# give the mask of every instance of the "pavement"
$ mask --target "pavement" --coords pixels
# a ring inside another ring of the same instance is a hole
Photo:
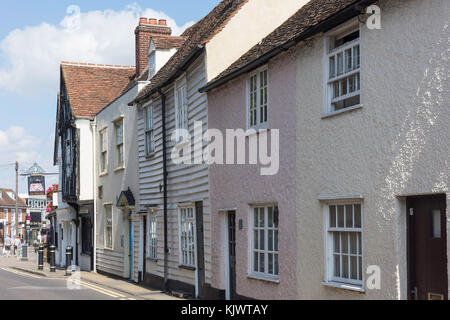
[[[84,288],[88,288],[99,293],[103,293],[106,299],[114,298],[122,300],[182,300],[169,295],[159,290],[155,290],[149,289],[130,281],[110,277],[96,273],[83,271],[73,272],[71,278],[65,275],[65,270],[60,269],[56,269],[56,272],[50,272],[50,267],[48,263],[44,263],[44,270],[38,270],[37,255],[32,247],[28,249],[28,261],[22,261],[18,257],[10,255],[9,258],[2,254],[2,248],[0,248],[0,272],[8,272],[19,276],[37,279],[44,281],[52,282],[60,280],[56,282],[65,284],[65,286],[71,286],[75,285]],[[74,295],[73,299],[77,300],[78,296]],[[91,299],[87,295],[86,299]],[[69,296],[68,300],[73,300]],[[2,295],[0,292],[0,299]]]

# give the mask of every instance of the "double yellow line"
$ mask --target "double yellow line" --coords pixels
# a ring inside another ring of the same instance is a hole
[[[41,276],[34,275],[30,273],[23,272],[10,268],[2,268],[2,270],[13,273],[19,275],[27,277],[29,277],[37,279],[43,279],[43,277]]]
[[[137,300],[133,298],[128,298],[124,295],[114,291],[109,290],[87,282],[76,279],[71,279],[73,280],[68,280],[75,284],[82,286],[111,297],[116,298],[120,298],[120,300]]]

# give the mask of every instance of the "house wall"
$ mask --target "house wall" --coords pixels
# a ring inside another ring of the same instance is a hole
[[[179,220],[178,205],[185,202],[203,201],[206,278],[206,283],[211,283],[211,229],[209,195],[208,170],[207,165],[175,165],[170,158],[174,143],[169,140],[175,126],[174,85],[172,85],[164,91],[166,95],[167,147],[168,161],[168,245],[170,249],[168,265],[169,265],[169,279],[193,286],[195,285],[195,272],[179,268],[180,263],[179,254]],[[161,99],[152,102],[154,107],[155,137],[155,153],[150,157],[146,157],[145,142],[145,121],[143,109],[139,109],[138,118],[139,164],[140,210],[146,212],[148,206],[157,205],[158,261],[146,260],[146,272],[160,278],[164,278],[164,225],[163,194],[162,189],[163,181],[162,117]],[[207,104],[206,95],[198,92],[199,88],[205,85],[205,71],[204,56],[202,56],[189,67],[186,73],[188,88],[189,129],[193,135],[194,121],[203,121],[203,132],[207,127]]]
[[[79,176],[77,182],[79,185],[79,195],[78,200],[80,201],[93,200],[93,176],[92,172],[93,168],[92,137],[91,120],[85,119],[77,119],[75,123],[76,123],[76,127],[79,131],[79,143],[77,147],[79,150]]]
[[[295,132],[296,120],[294,115],[296,108],[295,91],[296,67],[295,50],[280,55],[268,64],[268,97],[269,101],[268,128],[280,130],[280,170],[275,176],[262,176],[260,173],[261,165],[210,165],[211,207],[213,243],[212,269],[213,273],[213,286],[224,290],[227,286],[227,247],[226,212],[219,211],[226,208],[236,208],[236,225],[242,218],[243,228],[236,227],[236,272],[237,294],[246,297],[261,299],[293,299],[297,298],[296,277],[296,263],[295,254],[297,250],[296,230],[295,226],[296,212],[294,192],[295,188]],[[251,270],[251,250],[250,243],[252,239],[253,218],[250,205],[273,203],[279,206],[279,284],[248,277]],[[244,75],[208,93],[208,104],[209,128],[219,129],[225,136],[225,129],[246,129],[247,110],[246,108],[248,75]],[[246,137],[247,151],[249,138]]]
[[[122,235],[125,227],[128,228],[127,209],[124,213],[121,208],[117,207],[117,201],[122,191],[131,190],[135,198],[137,204],[139,200],[138,185],[137,158],[137,146],[136,109],[128,106],[128,103],[137,95],[140,85],[138,84],[103,110],[96,115],[97,130],[95,139],[97,147],[95,152],[96,162],[96,191],[101,185],[103,189],[103,198],[100,199],[97,190],[97,215],[96,219],[97,223],[97,270],[113,274],[122,277],[129,278],[129,273],[127,272],[124,264],[128,262],[125,259],[128,255],[122,246]],[[114,121],[119,119],[123,116],[124,146],[124,169],[116,169],[115,162],[116,157],[115,148],[115,134]],[[105,248],[105,205],[112,205],[113,227],[113,246],[112,250]],[[108,143],[108,159],[107,174],[102,174],[100,167],[100,132],[107,129]],[[124,244],[128,241],[124,237]]]
[[[280,0],[276,1],[268,0],[248,0],[236,14],[229,20],[224,28],[219,32],[206,44],[207,60],[207,81],[211,81],[250,49],[283,23],[305,4],[309,1],[307,0]]]
[[[311,47],[299,46],[297,61],[297,125],[296,144],[297,186],[296,190],[297,210],[298,255],[297,272],[298,299],[403,299],[407,298],[406,249],[406,213],[404,196],[434,193],[448,193],[448,164],[450,131],[448,113],[449,90],[448,33],[450,2],[442,0],[380,1],[382,24],[382,30],[369,30],[365,25],[361,25],[362,78],[362,108],[323,120],[325,79],[324,38],[320,36],[316,37]],[[326,287],[320,283],[324,280],[324,234],[323,213],[324,205],[317,198],[322,194],[341,196],[359,194],[363,195],[363,248],[364,270],[372,264],[381,267],[381,290],[368,290],[364,293]],[[447,230],[450,224],[449,203],[447,199]]]

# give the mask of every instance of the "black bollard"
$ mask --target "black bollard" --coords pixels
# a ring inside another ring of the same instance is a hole
[[[28,251],[28,247],[26,243],[26,241],[22,246],[22,259],[20,260],[24,261],[28,261],[28,254],[27,256]]]
[[[56,249],[55,245],[51,245],[50,248],[50,272],[56,272],[55,257],[55,249]]]
[[[44,262],[43,264],[44,256],[43,258],[44,250],[44,246],[42,245],[40,245],[38,251],[38,270],[43,270],[43,268]]]
[[[71,276],[72,274],[72,265],[71,267],[72,261],[72,254],[73,248],[70,246],[69,245],[66,249],[66,276]]]

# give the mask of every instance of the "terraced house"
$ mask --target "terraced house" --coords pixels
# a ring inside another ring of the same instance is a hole
[[[200,90],[208,93],[209,125],[223,130],[230,127],[262,127],[270,132],[280,129],[280,172],[274,177],[260,177],[256,167],[241,168],[237,167],[211,166],[211,210],[215,248],[213,286],[226,289],[229,296],[246,296],[269,299],[448,299],[449,216],[448,173],[449,140],[448,109],[449,92],[448,35],[450,3],[442,0],[418,1],[396,1],[312,0],[272,33],[237,60]],[[380,28],[374,27],[373,14],[381,23]]]
[[[201,137],[208,128],[208,103],[206,95],[198,90],[221,72],[234,60],[257,43],[301,7],[307,1],[296,1],[224,0],[207,15],[180,36],[186,39],[180,48],[150,80],[150,84],[140,92],[130,105],[135,105],[138,109],[139,171],[140,211],[142,215],[142,228],[145,232],[142,271],[145,283],[151,286],[186,293],[196,297],[211,298],[225,298],[225,290],[212,288],[214,264],[212,258],[214,249],[210,199],[209,168],[201,160],[206,143]],[[181,151],[177,147],[199,141],[193,152],[196,162],[191,164],[174,162],[172,155]],[[175,131],[182,129],[187,130],[192,139],[188,135],[172,137]],[[196,122],[202,122],[195,131],[194,126]]]

